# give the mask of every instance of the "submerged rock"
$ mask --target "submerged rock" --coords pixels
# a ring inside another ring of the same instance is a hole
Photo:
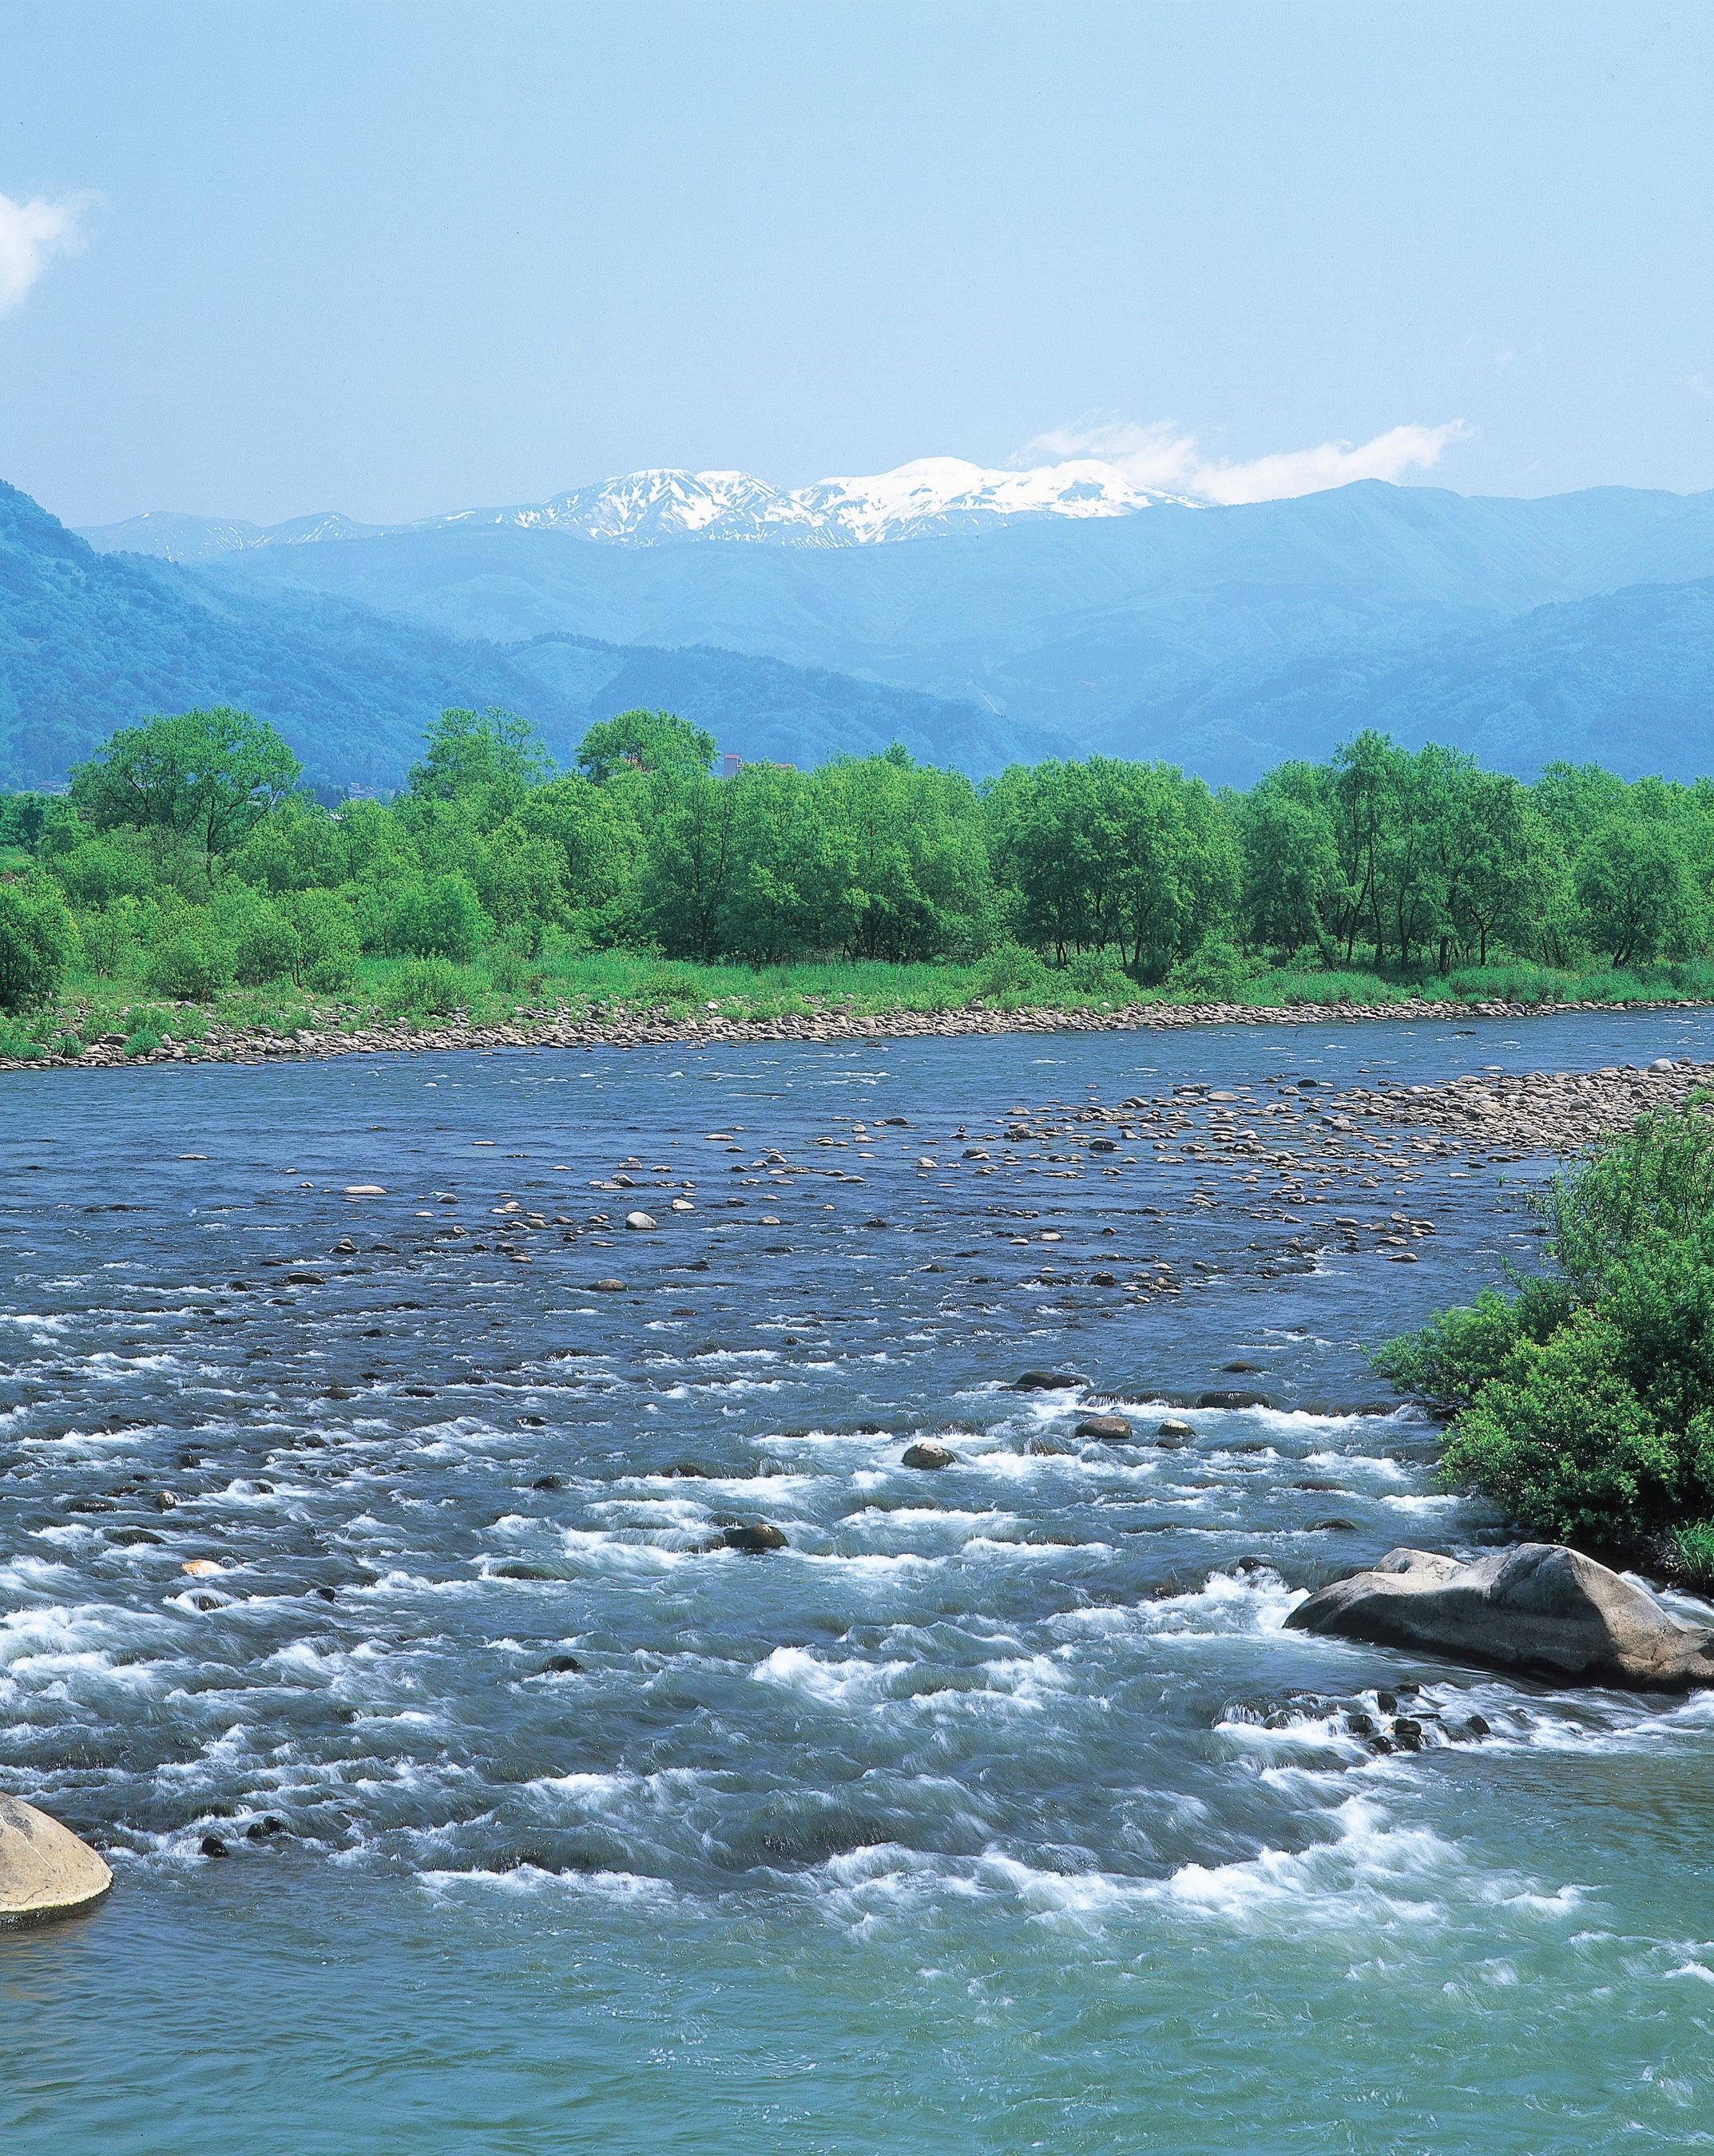
[[[1011,1389],[1022,1392],[1076,1389],[1083,1381],[1078,1376],[1068,1373],[1031,1370],[1024,1372],[1014,1383]]]
[[[1392,1550],[1375,1568],[1317,1591],[1289,1615],[1287,1627],[1445,1654],[1494,1666],[1633,1688],[1678,1690],[1714,1684],[1714,1629],[1686,1626],[1671,1619],[1648,1594],[1584,1554],[1562,1546],[1526,1543],[1469,1564],[1408,1548]]]
[[[112,1887],[112,1873],[104,1860],[75,1834],[44,1813],[15,1799],[0,1795],[0,1928],[50,1921],[76,1913],[100,1901]]]
[[[744,1553],[763,1553],[788,1547],[787,1538],[782,1530],[771,1523],[729,1526],[724,1531],[723,1539],[726,1548]]]

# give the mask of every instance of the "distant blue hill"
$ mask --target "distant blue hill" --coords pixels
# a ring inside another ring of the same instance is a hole
[[[226,590],[333,593],[458,633],[512,645],[555,632],[619,644],[724,649],[985,706],[989,753],[1036,742],[1180,757],[1212,779],[1243,780],[1281,755],[1317,753],[1364,722],[1462,742],[1520,771],[1595,739],[1609,761],[1638,769],[1701,758],[1696,680],[1707,670],[1705,630],[1696,602],[1615,595],[1714,578],[1714,497],[1608,488],[1534,501],[1481,499],[1370,481],[1295,500],[1221,510],[1160,506],[1113,520],[1022,521],[983,533],[820,551],[692,539],[644,547],[597,543],[558,531],[461,527],[260,549],[225,557],[208,573]],[[987,754],[952,759],[986,768]]]
[[[1539,608],[1501,626],[1430,637],[1315,647],[1229,663],[1186,693],[1141,700],[1110,729],[1110,745],[1184,762],[1212,780],[1243,786],[1287,755],[1320,758],[1367,726],[1387,732],[1412,747],[1432,740],[1472,751],[1484,765],[1529,778],[1553,758],[1598,762],[1629,778],[1650,773],[1687,779],[1714,773],[1714,578],[1680,583],[1637,586],[1606,595]]]
[[[317,590],[252,588],[134,555],[99,555],[19,490],[0,483],[0,788],[54,786],[113,729],[152,713],[216,702],[235,704],[275,723],[320,785],[397,787],[417,753],[425,726],[445,706],[504,706],[533,719],[554,756],[568,762],[589,723],[637,704],[670,706],[714,732],[722,746],[749,757],[811,763],[837,750],[883,749],[895,737],[923,757],[991,770],[1015,754],[1043,752],[1037,735],[970,704],[726,652],[632,649],[555,636],[515,646],[456,635],[428,622]]]

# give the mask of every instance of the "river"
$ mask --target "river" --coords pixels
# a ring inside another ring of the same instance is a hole
[[[1404,1541],[1467,1552],[1501,1538],[1495,1519],[1434,1488],[1433,1426],[1388,1399],[1362,1351],[1539,1250],[1519,1191],[1543,1163],[1320,1153],[1288,1174],[1186,1135],[1092,1153],[1068,1120],[1078,1107],[1211,1086],[1252,1117],[1308,1075],[1334,1085],[1714,1054],[1714,1014],[1691,1011],[1147,1034],[425,1056],[13,1077],[0,1140],[0,1788],[41,1804],[104,1847],[116,1891],[86,1919],[0,1938],[0,2125],[8,2156],[148,2156],[200,2144],[259,2156],[914,2151],[1510,2156],[1714,2144],[1708,2023],[1714,2014],[1714,1703],[1574,1692],[1280,1629],[1296,1594]],[[725,1530],[771,1522],[788,1546],[759,1556],[723,1547]],[[1135,1442],[1077,1439],[1091,1409],[1127,1414]],[[1014,1391],[1027,1368],[1078,1376],[1079,1390]],[[937,1473],[900,1464],[918,1437],[954,1452]],[[1171,1407],[1234,1386],[1270,1405]]]

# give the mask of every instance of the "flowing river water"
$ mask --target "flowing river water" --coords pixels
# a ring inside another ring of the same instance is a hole
[[[1289,1173],[1210,1135],[1211,1104],[1098,1154],[1071,1115],[1196,1084],[1235,1095],[1228,1130],[1311,1076],[1336,1086],[1714,1053],[1714,1014],[1656,1012],[1487,1022],[428,1057],[13,1079],[0,1136],[0,1789],[40,1803],[104,1848],[118,1886],[88,1918],[0,1938],[0,2143],[10,2156],[147,2156],[199,2145],[255,2156],[918,2151],[1511,2156],[1714,2145],[1714,1702],[1573,1691],[1280,1629],[1300,1592],[1404,1542],[1466,1551],[1502,1537],[1500,1522],[1435,1489],[1433,1426],[1387,1395],[1363,1350],[1540,1250],[1518,1189],[1544,1167],[1303,1134]],[[1135,1442],[1077,1438],[1091,1409],[1129,1415]],[[788,1546],[750,1555],[723,1537],[763,1522]],[[1078,1390],[1012,1390],[1026,1368],[1077,1376]],[[901,1464],[929,1436],[955,1455],[936,1473]],[[1182,1403],[1237,1388],[1269,1404],[1191,1409]]]

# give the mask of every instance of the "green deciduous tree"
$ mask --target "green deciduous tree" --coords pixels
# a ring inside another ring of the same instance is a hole
[[[708,773],[717,753],[714,738],[703,729],[667,711],[636,709],[592,726],[583,737],[577,755],[578,767],[591,780],[600,784],[632,771],[684,778]]]
[[[838,759],[814,776],[816,807],[830,828],[842,831],[850,846],[850,876],[857,896],[856,916],[845,944],[852,956],[895,962],[921,962],[946,956],[972,957],[986,948],[993,936],[997,908],[980,804],[974,787],[962,774],[917,767],[901,748],[879,757]]]
[[[199,849],[211,882],[218,860],[234,850],[296,787],[301,773],[292,752],[271,726],[241,712],[224,706],[149,720],[113,735],[96,757],[73,769],[70,791],[75,804],[98,829],[126,826],[188,842]]]
[[[1241,870],[1237,837],[1224,810],[1202,784],[1171,767],[1094,757],[1084,762],[1010,767],[986,791],[990,844],[997,878],[1012,896],[1017,933],[1063,963],[1072,952],[1114,951],[1141,976],[1156,978],[1229,921],[1240,891]]]
[[[1593,946],[1608,953],[1615,967],[1649,961],[1663,952],[1676,957],[1694,950],[1701,937],[1705,909],[1681,835],[1668,824],[1631,815],[1615,819],[1592,831],[1576,859],[1575,887]]]
[[[480,713],[464,709],[445,709],[427,731],[425,757],[408,773],[408,792],[419,799],[451,800],[473,793],[498,791],[504,796],[503,815],[525,790],[552,777],[553,766],[531,721],[497,708]]]

